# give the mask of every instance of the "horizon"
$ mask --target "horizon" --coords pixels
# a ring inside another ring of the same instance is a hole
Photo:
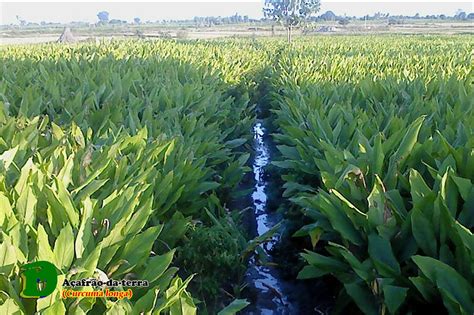
[[[263,17],[262,9],[265,1],[252,1],[238,2],[221,0],[212,2],[193,1],[179,2],[85,2],[4,2],[0,3],[2,12],[0,21],[1,25],[19,24],[17,17],[31,23],[38,23],[45,22],[66,24],[73,22],[80,22],[93,23],[98,21],[97,15],[98,11],[108,11],[111,19],[117,19],[131,22],[135,17],[139,17],[142,22],[150,21],[175,20],[189,20],[194,17],[217,16],[225,17],[237,14],[254,19],[259,19]],[[442,15],[453,16],[458,10],[462,10],[468,14],[472,12],[472,2],[418,2],[398,1],[376,2],[360,2],[350,1],[342,2],[334,1],[325,1],[321,3],[321,8],[316,15],[320,15],[328,11],[332,11],[339,16],[351,16],[362,17],[366,15],[372,15],[378,12],[393,15],[413,16],[418,12],[420,16],[433,15]]]

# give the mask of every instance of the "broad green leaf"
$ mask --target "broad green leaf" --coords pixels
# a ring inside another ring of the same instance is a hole
[[[94,272],[97,267],[102,250],[102,243],[99,243],[88,256],[84,256],[79,260],[75,263],[76,266],[84,268],[84,272],[80,273],[80,276],[85,278],[87,277],[91,277],[94,273]]]
[[[372,234],[368,236],[368,251],[371,258],[377,270],[382,276],[387,277],[393,277],[401,274],[400,265],[394,255],[391,244],[388,240],[376,234]]]
[[[410,280],[415,286],[421,294],[425,300],[429,301],[433,299],[436,295],[436,291],[434,285],[429,280],[422,276],[417,276],[419,277],[411,277],[409,278]]]
[[[210,190],[213,190],[219,187],[220,185],[219,183],[215,182],[204,182],[200,183],[197,189],[198,193],[201,194],[202,194]]]
[[[354,210],[350,212],[350,217],[354,217],[354,220],[361,221],[365,221],[366,217],[367,219],[367,214],[366,214],[361,211],[356,207],[340,193],[336,190],[332,189],[330,192],[333,194],[352,210]]]
[[[181,298],[175,303],[170,307],[170,315],[195,315],[197,311],[197,309],[192,298],[188,292],[184,291]]]
[[[369,207],[368,213],[367,214],[369,223],[375,228],[385,223],[392,215],[390,210],[388,207],[387,201],[384,194],[385,190],[383,184],[381,180],[378,176],[375,176],[375,180],[373,188],[367,199]]]
[[[327,273],[334,273],[343,272],[348,270],[348,265],[340,261],[333,258],[321,255],[314,252],[307,251],[301,254],[303,257],[309,264],[314,266],[322,271],[324,271]]]
[[[61,231],[55,243],[54,252],[55,260],[57,264],[56,267],[66,272],[67,272],[74,258],[74,234],[71,227],[68,223]]]
[[[380,133],[375,137],[374,142],[374,149],[372,153],[372,168],[371,172],[375,175],[382,176],[382,172],[385,156],[383,151],[382,142],[382,134]]]
[[[458,199],[458,190],[455,184],[451,178],[453,172],[450,166],[442,177],[440,193],[443,200],[453,216],[456,216]]]
[[[106,179],[102,180],[95,180],[91,181],[88,185],[85,186],[79,191],[77,193],[74,197],[75,202],[84,200],[86,198],[90,198],[92,194],[93,194],[105,185],[109,180],[110,179]],[[74,190],[73,193],[76,191],[78,190]]]
[[[248,141],[246,140],[248,139],[240,138],[239,139],[235,139],[228,141],[224,144],[227,144],[225,145],[232,149],[235,148],[239,147]]]
[[[72,226],[72,227],[77,228],[79,224],[79,217],[78,213],[73,204],[70,196],[68,191],[66,189],[65,185],[57,178],[56,177],[55,182],[56,186],[58,190],[57,191],[57,197],[67,215]]]
[[[434,231],[434,227],[432,223],[429,219],[425,217],[424,213],[416,207],[411,211],[411,219],[413,235],[418,245],[424,252],[426,254],[433,257],[437,257],[438,248],[437,247],[437,239]]]
[[[0,312],[1,314],[16,315],[22,315],[24,314],[21,310],[20,308],[12,298],[8,298],[4,303],[0,305]]]
[[[0,165],[4,167],[3,168],[5,172],[9,170],[10,165],[12,164],[16,154],[17,154],[19,147],[17,146],[9,150],[5,151],[1,154],[0,155],[0,160],[1,164]]]
[[[326,270],[319,269],[319,268],[312,265],[305,265],[302,270],[298,273],[297,278],[298,279],[310,279],[322,277],[328,273]]]
[[[38,260],[51,262],[57,264],[56,256],[54,254],[49,242],[47,233],[41,224],[39,224],[37,229],[37,233],[38,255]]]
[[[250,156],[250,154],[248,153],[244,153],[246,154],[242,154],[238,159],[238,163],[240,166],[244,166],[247,162]]]
[[[315,206],[325,215],[332,225],[335,230],[340,233],[343,238],[352,243],[356,245],[363,245],[363,240],[360,231],[355,228],[354,224],[347,215],[346,213],[336,207],[331,200],[331,197],[327,193],[321,192],[316,196],[315,202]],[[362,218],[362,215],[358,214],[357,216]],[[353,213],[357,213],[356,211]]]
[[[460,194],[464,201],[468,201],[468,197],[474,186],[469,179],[463,178],[456,176],[451,176],[451,177],[458,188],[458,190]]]
[[[10,275],[14,269],[17,262],[17,256],[15,247],[11,244],[11,242],[8,238],[7,240],[3,240],[3,241],[0,245],[0,273],[7,275]]]
[[[246,299],[237,299],[233,301],[223,309],[217,313],[219,314],[217,315],[233,315],[240,311],[250,304]]]
[[[62,182],[65,188],[67,188],[71,182],[72,180],[72,171],[74,164],[74,156],[75,155],[71,154],[66,161],[65,165],[63,167],[60,171],[57,177],[58,181]]]
[[[414,206],[424,207],[424,201],[427,196],[431,194],[433,194],[432,190],[428,187],[421,175],[420,175],[418,171],[417,171],[413,169],[411,170],[410,171],[410,178],[409,178],[411,189],[411,195],[413,199],[413,202]]]
[[[471,284],[464,278],[453,268],[433,258],[429,257],[416,255],[412,257],[412,259],[420,269],[422,273],[436,285],[439,290],[442,290],[445,295],[460,305],[464,312],[470,314],[474,312],[474,290]],[[443,298],[446,307],[447,300]]]
[[[375,315],[379,314],[377,305],[372,295],[367,287],[363,284],[352,282],[354,283],[348,283],[344,284],[345,289],[350,296],[354,301],[361,311],[365,314],[371,315]]]
[[[33,226],[36,219],[36,212],[37,198],[35,195],[31,186],[27,184],[25,188],[21,192],[21,193],[17,200],[16,207],[19,216],[23,223],[29,225]]]
[[[0,192],[0,226],[4,226],[2,227],[7,231],[19,221],[16,218],[12,208],[9,199],[2,193],[4,192]]]
[[[147,265],[142,275],[143,279],[147,280],[151,283],[158,279],[165,271],[171,263],[175,252],[174,249],[165,254],[152,257],[148,259]]]
[[[358,276],[365,281],[368,282],[374,277],[372,272],[373,266],[367,263],[370,260],[368,260],[363,263],[360,262],[358,258],[346,248],[343,246],[329,241],[330,248],[334,248],[346,261]]]
[[[398,164],[402,164],[403,162],[412,150],[417,140],[420,129],[425,119],[425,116],[421,116],[415,120],[408,128],[406,133],[401,142],[397,150],[393,155],[394,159]]]
[[[192,279],[194,275],[191,275],[184,281],[177,277],[172,281],[168,289],[166,290],[165,295],[166,299],[160,299],[157,301],[156,312],[160,312],[170,307],[179,300],[180,296],[183,294],[189,283]]]
[[[404,302],[407,295],[408,289],[409,288],[405,288],[391,285],[383,285],[384,301],[384,302],[388,309],[391,314],[395,314],[399,308]]]
[[[82,258],[85,251],[89,243],[93,236],[92,233],[92,227],[91,225],[93,208],[91,200],[87,196],[82,203],[82,213],[81,222],[76,237],[74,245],[76,257],[78,258]]]
[[[64,314],[66,313],[66,309],[64,304],[62,300],[57,300],[54,304],[47,308],[48,309],[43,310],[42,314],[51,315]]]
[[[133,307],[133,313],[140,314],[151,314],[151,312],[154,308],[157,300],[159,290],[155,287],[156,288],[149,289],[147,293],[136,301]]]
[[[127,265],[122,265],[115,274],[128,273],[136,267],[143,265],[147,258],[150,256],[153,244],[156,239],[164,226],[158,225],[149,228],[143,232],[136,235],[127,242],[120,253],[120,258],[127,260]]]

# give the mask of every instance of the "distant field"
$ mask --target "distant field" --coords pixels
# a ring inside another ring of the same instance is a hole
[[[277,25],[273,33],[270,24],[255,24],[230,25],[207,27],[197,27],[193,25],[171,26],[156,24],[148,24],[144,25],[132,25],[71,27],[72,32],[76,39],[80,41],[99,38],[131,38],[141,36],[147,38],[209,39],[233,37],[285,36],[285,29]],[[316,22],[304,30],[302,29],[296,31],[296,35],[325,34],[329,35],[338,34],[348,35],[353,34],[453,34],[474,34],[471,22],[429,20],[409,21],[403,24],[391,25],[385,20],[376,21],[353,21],[344,27],[336,22]],[[20,44],[54,42],[58,39],[63,30],[63,26],[58,25],[51,27],[32,27],[18,28],[4,27],[0,28],[0,44]]]

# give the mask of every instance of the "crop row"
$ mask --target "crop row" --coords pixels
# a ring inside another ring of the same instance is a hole
[[[313,247],[303,254],[307,264],[298,276],[303,279],[319,277],[329,274],[337,278],[341,284],[335,311],[341,311],[353,301],[365,314],[402,314],[428,308],[436,310],[443,307],[451,314],[470,314],[474,312],[474,184],[474,90],[472,84],[472,41],[464,37],[427,38],[386,36],[375,38],[340,37],[336,40],[323,38],[315,42],[301,40],[282,54],[272,77],[272,105],[277,132],[274,136],[282,156],[273,163],[281,169],[285,183],[285,194],[301,212],[300,221],[311,222],[296,232],[296,236],[310,236]]]
[[[246,54],[235,53],[241,44],[179,43],[168,41],[151,42],[117,42],[72,46],[42,45],[33,47],[7,47],[2,49],[0,72],[0,224],[2,242],[0,246],[2,307],[7,313],[40,311],[46,314],[99,312],[116,313],[169,311],[178,314],[196,309],[195,301],[186,290],[192,275],[192,268],[184,281],[176,275],[179,269],[171,265],[176,248],[185,240],[186,231],[196,228],[197,224],[211,225],[222,217],[229,221],[225,203],[231,200],[231,192],[248,168],[244,145],[249,139],[254,117],[248,94],[252,85],[251,60],[257,55],[249,44]],[[103,298],[62,300],[59,290],[46,298],[31,301],[20,299],[18,294],[21,286],[18,274],[21,264],[37,260],[53,262],[60,271],[59,285],[63,279],[74,280],[93,276],[117,279],[127,278],[149,280],[150,288],[134,291],[133,299],[112,301]],[[230,227],[223,232],[228,238],[244,240],[230,221]],[[224,281],[232,281],[234,276],[229,270]]]

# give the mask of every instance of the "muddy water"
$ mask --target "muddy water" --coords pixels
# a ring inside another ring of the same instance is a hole
[[[267,213],[266,209],[267,201],[267,195],[265,190],[267,187],[267,182],[265,178],[265,168],[270,162],[270,156],[269,149],[264,139],[266,135],[266,131],[261,122],[257,122],[254,128],[254,136],[256,155],[253,164],[253,170],[255,182],[255,189],[252,195],[252,198],[256,217],[257,227],[257,233],[259,236],[269,231],[276,223],[271,220],[271,214]],[[271,242],[268,246],[272,246]]]
[[[242,313],[245,314],[298,314],[298,307],[287,298],[293,289],[291,284],[281,279],[278,270],[273,266],[271,266],[271,257],[269,253],[272,247],[278,240],[278,234],[267,243],[260,245],[261,249],[268,254],[269,260],[270,264],[262,264],[262,261],[255,256],[250,259],[246,277],[246,281],[254,299],[251,303]],[[269,212],[267,208],[268,198],[266,190],[269,184],[266,179],[265,168],[271,161],[267,132],[263,125],[262,121],[258,121],[254,127],[254,143],[255,155],[253,163],[253,171],[255,182],[254,190],[252,194],[253,207],[255,213],[257,236],[260,236],[267,232],[280,221],[279,215],[274,212]]]
[[[244,309],[240,314],[258,315],[283,314],[319,314],[324,315],[329,314],[334,302],[335,297],[331,295],[330,291],[324,282],[316,280],[310,281],[299,281],[295,279],[285,279],[274,262],[270,251],[280,240],[280,234],[277,232],[270,241],[260,245],[260,251],[266,252],[267,263],[264,263],[256,254],[250,259],[245,279],[247,286],[245,294],[251,304]],[[272,159],[272,152],[275,152],[275,147],[264,125],[263,120],[258,119],[254,127],[254,148],[255,154],[252,162],[253,166],[254,184],[250,202],[252,202],[254,224],[252,229],[255,236],[261,236],[270,230],[283,219],[278,212],[269,210],[269,204],[274,204],[279,201],[270,198],[280,198],[270,193],[270,189],[275,189],[276,181],[266,170]]]

